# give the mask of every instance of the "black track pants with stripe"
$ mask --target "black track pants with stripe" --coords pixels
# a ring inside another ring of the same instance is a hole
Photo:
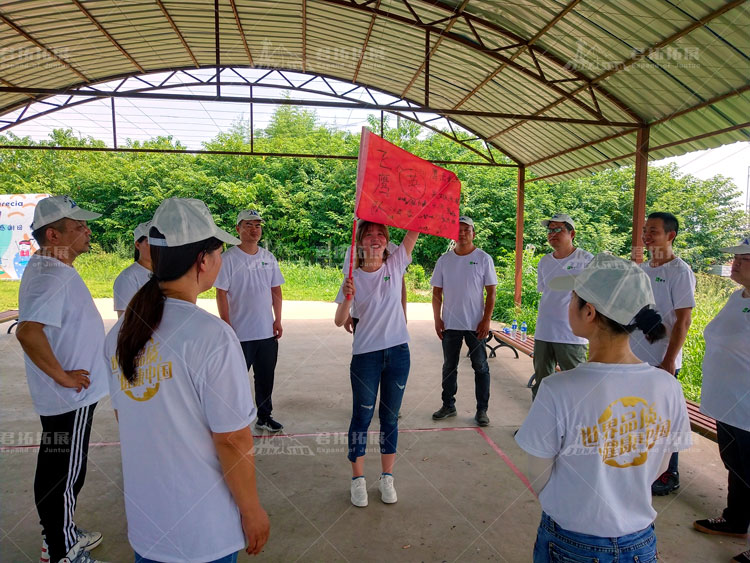
[[[40,520],[49,548],[50,561],[55,562],[65,557],[67,553],[77,541],[74,514],[77,497],[85,481],[90,432],[96,403],[73,411],[53,416],[41,416],[42,430],[42,438],[38,456],[34,487],[35,500]]]

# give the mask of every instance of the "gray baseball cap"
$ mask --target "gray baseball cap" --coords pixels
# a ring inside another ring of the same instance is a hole
[[[572,218],[568,214],[560,213],[556,213],[551,217],[540,222],[543,227],[548,227],[550,222],[554,222],[567,223],[575,230],[575,224]]]

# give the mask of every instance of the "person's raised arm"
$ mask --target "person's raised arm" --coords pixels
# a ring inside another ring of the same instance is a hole
[[[253,452],[253,438],[249,426],[239,430],[223,433],[213,433],[212,437],[222,469],[225,481],[239,510],[243,529],[248,543],[246,552],[251,555],[259,554],[267,541],[270,533],[270,523],[266,512],[262,507],[258,496],[256,483],[255,460]]]
[[[219,315],[221,319],[231,326],[229,312],[229,306],[227,294],[227,291],[217,288],[216,289],[216,295],[217,307]]]
[[[411,256],[413,250],[420,233],[417,231],[408,231],[404,237],[402,244],[404,247],[408,256]]]

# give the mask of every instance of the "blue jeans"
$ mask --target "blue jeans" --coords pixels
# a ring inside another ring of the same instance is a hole
[[[485,344],[485,340],[478,339],[476,331],[464,330],[454,330],[450,329],[443,332],[442,344],[444,359],[442,371],[442,405],[452,409],[455,405],[455,397],[458,387],[458,367],[462,345],[465,340],[469,350],[470,359],[475,375],[475,385],[476,409],[487,411],[490,392],[490,375]]]
[[[221,558],[207,563],[236,563],[238,554],[237,552],[234,553]],[[144,558],[135,551],[135,563],[161,563],[154,560]]]
[[[550,517],[543,512],[534,549],[533,563],[623,563],[627,562],[640,563],[649,563],[657,561],[657,547],[653,524],[642,530],[631,534],[611,538],[588,535],[563,529]]]
[[[353,355],[350,368],[350,377],[353,396],[353,411],[348,434],[348,459],[352,462],[366,453],[367,432],[373,416],[379,386],[380,390],[379,418],[380,422],[380,450],[382,454],[396,453],[398,434],[398,416],[410,368],[410,354],[408,344],[404,343],[387,349]]]

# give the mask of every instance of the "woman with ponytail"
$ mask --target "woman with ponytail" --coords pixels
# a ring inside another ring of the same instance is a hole
[[[629,334],[640,330],[650,342],[665,338],[666,331],[657,312],[653,309],[654,299],[649,278],[635,263],[606,254],[598,254],[580,274],[551,280],[550,287],[557,290],[573,290],[568,315],[572,333],[589,340],[589,359],[574,369],[543,380],[527,418],[516,436],[517,443],[528,455],[528,477],[541,502],[542,515],[534,550],[534,563],[563,560],[630,561],[656,561],[657,553],[653,522],[656,515],[651,503],[651,483],[666,467],[671,453],[690,446],[691,434],[684,396],[678,381],[665,371],[641,362],[630,349]]]
[[[269,535],[269,520],[259,501],[256,486],[251,425],[256,413],[240,344],[230,326],[196,306],[197,295],[211,287],[220,269],[223,243],[237,244],[241,241],[218,228],[205,204],[197,199],[165,199],[153,217],[148,235],[153,269],[152,278],[134,295],[126,311],[106,338],[105,354],[110,366],[110,395],[119,423],[129,541],[134,550],[136,563],[187,561],[204,562],[233,562],[241,548],[254,555],[260,552]]]

